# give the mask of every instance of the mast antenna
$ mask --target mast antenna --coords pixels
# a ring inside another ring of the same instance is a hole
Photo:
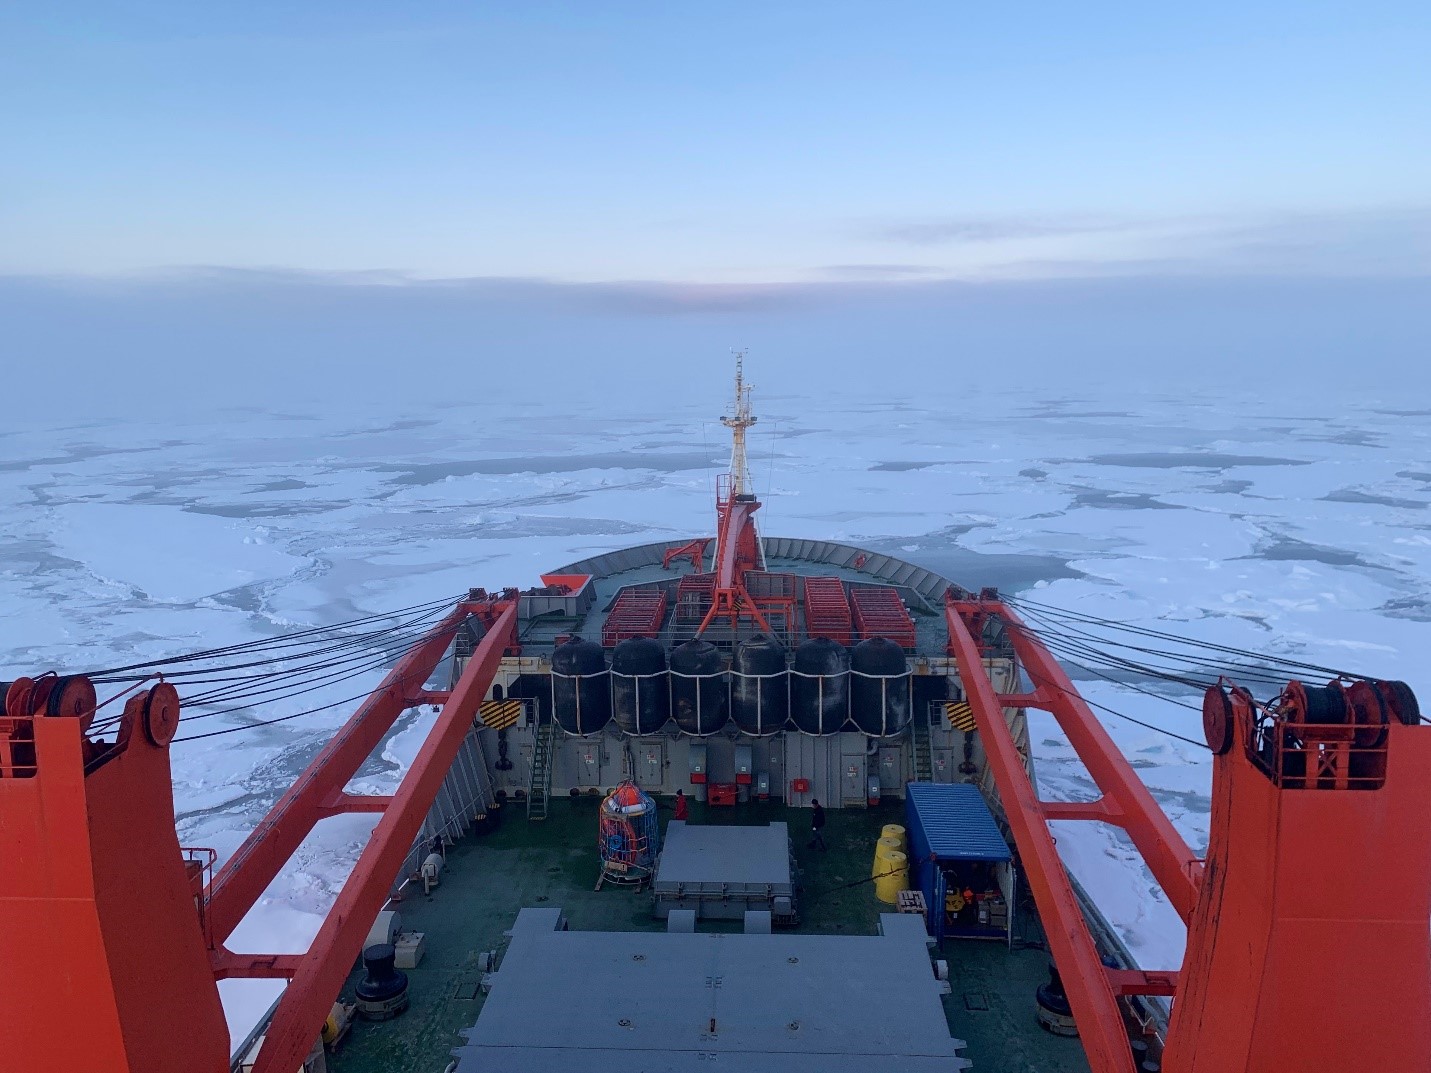
[[[733,404],[729,413],[721,418],[721,423],[732,430],[733,446],[730,475],[730,493],[733,499],[749,495],[750,479],[747,462],[746,439],[746,429],[755,424],[758,419],[751,414],[750,401],[751,386],[745,383],[743,377],[743,359],[749,351],[731,349],[736,358],[735,392]]]

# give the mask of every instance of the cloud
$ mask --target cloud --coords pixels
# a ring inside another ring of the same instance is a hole
[[[897,278],[935,274],[945,271],[938,266],[918,264],[891,264],[874,263],[870,264],[848,264],[821,266],[814,271],[833,277],[846,278],[850,277],[867,278]]]
[[[1195,381],[1218,390],[1328,391],[1354,364],[1359,384],[1384,385],[1400,400],[1428,390],[1425,355],[1431,348],[1431,276],[1374,278],[1174,273],[1161,266],[1158,273],[967,281],[922,276],[736,286],[639,281],[611,284],[504,278],[417,280],[399,274],[173,270],[140,278],[0,277],[7,392],[35,403],[14,419],[68,421],[94,412],[187,417],[241,405],[275,407],[294,401],[439,405],[456,400],[482,402],[499,415],[508,403],[539,401],[544,392],[574,393],[593,409],[652,408],[719,389],[729,346],[751,346],[763,389],[804,399],[814,387],[882,398],[950,396],[955,406],[990,379],[1096,392],[1101,385],[1136,383],[1167,391]]]
[[[1230,218],[1207,227],[1207,258],[1246,270],[1369,276],[1431,274],[1431,206],[1389,210],[1328,213],[1278,213],[1259,218]]]
[[[866,235],[876,241],[950,249],[951,262],[945,273],[991,278],[1132,275],[1251,275],[1361,277],[1371,278],[1431,275],[1431,206],[1410,206],[1392,209],[1307,212],[1254,212],[1115,219],[1084,217],[935,219],[889,225]]]
[[[1129,222],[1094,218],[1006,217],[948,217],[897,223],[877,229],[871,237],[886,241],[928,246],[951,244],[975,244],[1092,234],[1123,230],[1131,226]]]

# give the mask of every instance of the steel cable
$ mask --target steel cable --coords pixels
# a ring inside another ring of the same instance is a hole
[[[243,650],[255,653],[261,644],[271,648],[306,646],[305,650],[231,665],[161,673],[165,677],[191,676],[189,685],[214,683],[217,687],[188,697],[184,705],[189,709],[226,705],[218,709],[188,716],[190,721],[247,710],[253,702],[267,697],[269,703],[292,699],[389,665],[420,640],[432,635],[432,620],[446,612],[454,600],[436,601],[288,635],[177,657],[173,662],[182,663]],[[335,636],[336,630],[397,617],[398,621],[382,628],[347,637]],[[101,734],[122,720],[121,713],[97,722],[93,729]],[[215,672],[249,670],[247,674],[219,675]],[[126,680],[101,677],[101,681]],[[156,667],[166,661],[154,661]]]
[[[302,639],[317,636],[408,614],[452,605],[464,596],[466,592],[406,607],[297,631],[216,648],[93,671],[88,674],[91,679],[98,682],[124,680],[110,677],[131,671],[154,668],[271,648],[293,647],[302,643]],[[170,672],[171,678],[180,672]]]
[[[1255,659],[1282,666],[1323,673],[1333,677],[1359,678],[1364,677],[1324,665],[1241,649],[1208,641],[1182,637],[1175,634],[1107,619],[1018,597],[1003,597],[1017,607],[1037,608],[1050,615],[1076,620],[1126,632],[1173,642],[1190,647],[1202,648],[1226,654]],[[1186,658],[1161,650],[1149,650],[1176,658]]]

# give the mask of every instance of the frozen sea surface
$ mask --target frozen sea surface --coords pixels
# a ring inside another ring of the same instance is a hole
[[[421,414],[235,411],[156,427],[133,421],[0,433],[0,675],[106,667],[253,639],[458,594],[470,586],[530,585],[542,570],[611,548],[711,531],[713,479],[725,462],[726,437],[705,405],[599,415],[534,400],[507,407],[446,406]],[[1431,411],[1371,402],[1308,405],[1151,396],[1060,398],[986,390],[920,401],[760,399],[751,470],[764,500],[762,532],[873,545],[935,569],[971,588],[989,585],[1050,605],[1235,646],[1425,684],[1418,655],[1431,646]],[[274,726],[174,747],[175,788],[183,843],[231,852],[353,706],[343,705]],[[1147,968],[1175,967],[1181,956],[1184,929],[1124,837],[1096,824],[1058,824],[1062,854]],[[302,950],[372,826],[370,816],[327,820],[267,892],[231,943],[236,949]],[[1109,714],[1109,730],[1195,849],[1207,839],[1209,772],[1206,751]],[[1196,712],[1075,669],[1090,700],[1154,726],[1200,738]],[[1079,800],[1094,789],[1053,720],[1033,715],[1038,774],[1044,796]],[[377,681],[380,671],[253,711],[212,716],[200,727],[215,729],[340,701]],[[391,787],[416,749],[423,726],[405,719],[358,778],[366,789]],[[241,1034],[273,997],[275,984],[225,984],[232,1026]],[[1197,697],[1159,684],[1168,698],[1196,704]]]

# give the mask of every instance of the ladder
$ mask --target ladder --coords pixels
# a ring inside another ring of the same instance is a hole
[[[922,713],[916,712],[911,722],[914,782],[933,782],[931,729],[930,724],[931,710]]]
[[[548,814],[554,747],[555,726],[550,720],[542,720],[538,714],[538,722],[535,733],[529,784],[526,803],[528,820],[544,820]]]

